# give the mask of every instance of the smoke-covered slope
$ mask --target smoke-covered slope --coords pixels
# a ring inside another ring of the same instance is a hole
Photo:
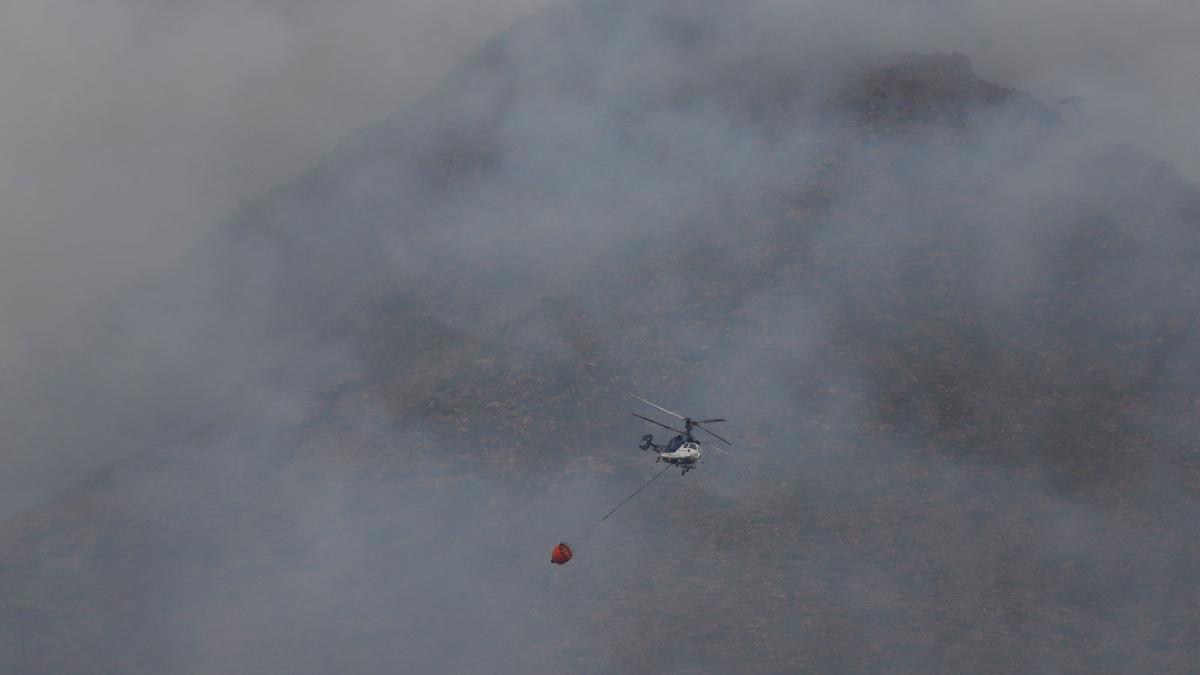
[[[172,270],[116,302],[104,340],[112,361],[93,386],[138,376],[140,415],[213,423],[105,468],[68,495],[0,530],[0,664],[24,672],[317,672],[622,670],[743,671],[1186,671],[1195,652],[1197,531],[1194,376],[1200,193],[1162,161],[1091,138],[1026,94],[980,80],[964,55],[889,55],[850,46],[809,19],[705,4],[600,2],[548,13],[493,41],[419,105],[347,139],[317,170],[263,198]],[[631,389],[688,413],[722,415],[743,459],[714,458],[685,478],[669,475],[588,536],[586,526],[657,469],[633,444],[644,429],[628,413]],[[574,562],[551,569],[547,551],[563,537],[577,549]]]

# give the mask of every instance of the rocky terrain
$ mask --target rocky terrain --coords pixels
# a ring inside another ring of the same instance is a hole
[[[106,366],[90,372],[82,398],[136,381],[128,406],[62,441],[106,466],[56,499],[0,524],[0,670],[7,672],[1001,672],[1188,672],[1197,649],[1198,506],[1196,316],[1200,287],[1200,191],[1164,161],[1095,138],[1029,94],[979,79],[965,54],[864,54],[789,37],[787,25],[738,22],[737,10],[673,2],[586,2],[526,20],[470,58],[425,101],[347,139],[319,167],[249,206],[180,264],[114,301],[105,326]],[[658,469],[635,445],[643,432],[630,391],[696,415],[721,417],[741,459],[713,456],[684,479],[670,472],[598,529],[587,527]],[[565,537],[577,553],[570,565],[550,566],[549,548]]]

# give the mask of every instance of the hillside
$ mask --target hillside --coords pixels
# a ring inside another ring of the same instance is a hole
[[[793,38],[793,26],[700,3],[604,1],[557,9],[518,25],[469,59],[423,102],[348,138],[319,167],[251,205],[175,267],[113,302],[94,390],[137,377],[120,422],[94,426],[110,440],[168,417],[190,431],[121,457],[57,500],[0,526],[0,670],[7,672],[644,672],[1187,672],[1196,650],[1198,560],[1196,318],[1200,289],[1200,192],[1165,162],[1087,135],[1028,94],[979,79],[964,54],[879,54]],[[630,390],[697,415],[724,416],[742,461],[714,456],[684,479],[671,472],[588,537],[586,527],[658,469],[635,445],[645,426],[630,417]],[[548,564],[549,547],[566,537],[577,557],[561,569]]]

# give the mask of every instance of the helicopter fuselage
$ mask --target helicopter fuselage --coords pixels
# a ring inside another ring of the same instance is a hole
[[[645,435],[639,445],[642,450],[652,449],[656,452],[659,461],[682,467],[684,474],[698,463],[703,453],[698,443],[694,440],[677,437],[665,446],[654,444],[651,435]]]
[[[702,452],[698,444],[693,441],[689,441],[672,451],[664,451],[659,453],[659,457],[664,461],[675,464],[693,464],[700,459]]]

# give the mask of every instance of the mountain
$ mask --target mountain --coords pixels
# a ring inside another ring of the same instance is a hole
[[[1026,93],[981,80],[964,54],[886,54],[851,46],[805,15],[664,0],[659,2],[584,2],[529,18],[469,58],[426,100],[348,138],[315,169],[251,205],[174,267],[116,299],[88,344],[104,358],[61,400],[96,402],[61,442],[105,467],[51,502],[0,525],[0,664],[5,672],[501,672],[588,671],[1187,672],[1195,652],[1197,556],[1195,317],[1200,291],[1200,191],[1170,166],[1131,148],[1107,146]],[[689,414],[722,417],[739,459],[714,455],[684,479],[670,472],[597,528],[592,523],[659,470],[634,444],[650,428],[630,416],[632,391]],[[565,537],[577,554],[568,566],[548,565],[549,548]],[[134,453],[127,438],[157,437],[174,432]]]

